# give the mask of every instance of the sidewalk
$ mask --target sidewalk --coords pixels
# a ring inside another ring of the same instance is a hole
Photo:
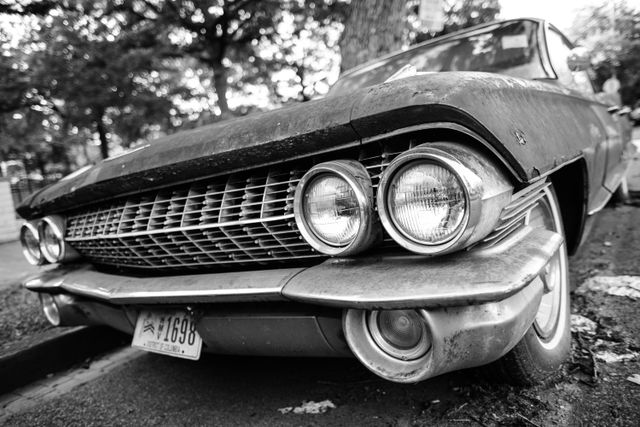
[[[38,273],[42,267],[31,266],[26,260],[22,254],[21,246],[18,241],[11,242],[0,244],[0,289],[4,289],[16,283],[20,282],[28,276]]]

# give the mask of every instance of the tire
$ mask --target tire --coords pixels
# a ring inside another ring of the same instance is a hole
[[[560,371],[562,365],[569,355],[571,343],[570,322],[570,305],[568,271],[568,257],[564,242],[539,277],[533,280],[542,280],[544,275],[549,283],[553,283],[553,290],[544,294],[536,318],[519,343],[503,357],[494,363],[492,371],[502,380],[515,385],[530,385],[546,383],[555,378]],[[545,196],[531,212],[529,218],[529,226],[542,227],[564,234],[559,205],[553,188],[551,185],[545,192]]]

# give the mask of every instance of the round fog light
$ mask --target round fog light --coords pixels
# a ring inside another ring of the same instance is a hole
[[[40,292],[39,297],[42,306],[43,312],[47,320],[54,326],[60,326],[60,316],[59,309],[57,305],[53,296],[49,294],[41,293]]]
[[[426,322],[418,312],[414,310],[384,310],[382,311],[372,311],[369,317],[369,328],[372,336],[377,345],[386,353],[391,356],[404,360],[409,360],[416,359],[424,355],[430,349],[431,343]]]

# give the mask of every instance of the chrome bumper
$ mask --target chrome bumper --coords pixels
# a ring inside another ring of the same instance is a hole
[[[435,258],[426,258],[418,256],[393,256],[329,259],[314,267],[255,271],[155,277],[135,277],[104,273],[94,270],[90,265],[68,266],[46,271],[25,281],[25,287],[35,292],[67,293],[119,305],[144,304],[182,304],[255,301],[282,301],[291,300],[311,304],[347,308],[373,309],[418,308],[470,305],[503,300],[521,290],[535,278],[563,242],[559,234],[545,230],[526,228],[499,245],[486,249],[477,249]]]

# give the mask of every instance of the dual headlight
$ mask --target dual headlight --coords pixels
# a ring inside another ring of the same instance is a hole
[[[320,164],[315,166],[305,174],[298,185],[294,201],[294,211],[299,230],[305,239],[318,251],[331,255],[347,255],[356,253],[371,245],[377,236],[374,222],[373,207],[374,200],[371,179],[364,166],[358,162],[347,160],[339,160]]]
[[[28,262],[34,265],[41,265],[47,263],[55,263],[63,261],[67,261],[77,257],[77,253],[64,241],[65,223],[63,218],[59,216],[49,216],[37,221],[26,222],[22,226],[20,232],[20,241],[22,245],[22,252]]]
[[[400,155],[392,161],[382,174],[377,191],[377,204],[373,203],[373,187],[368,173],[360,163],[346,160],[323,163],[312,168],[301,180],[296,191],[294,210],[297,224],[304,238],[318,251],[331,255],[349,255],[364,251],[380,236],[380,221],[389,235],[400,245],[416,253],[433,255],[450,252],[472,244],[487,235],[493,228],[503,207],[509,202],[512,188],[508,180],[483,153],[452,143],[433,143],[419,146]]]

